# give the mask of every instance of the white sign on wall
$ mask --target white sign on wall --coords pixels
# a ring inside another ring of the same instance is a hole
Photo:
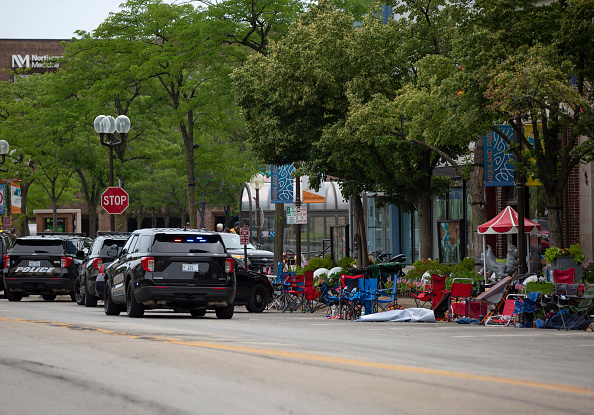
[[[58,68],[59,64],[54,61],[62,56],[36,55],[12,55],[12,68],[39,68],[43,69]]]

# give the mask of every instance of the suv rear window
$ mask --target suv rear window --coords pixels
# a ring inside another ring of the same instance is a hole
[[[63,254],[64,252],[62,241],[58,240],[17,240],[17,242],[9,253],[14,254],[21,254],[40,253],[59,254]],[[74,253],[76,253],[76,247],[74,247]]]
[[[176,253],[225,253],[224,247],[218,235],[199,235],[183,233],[184,234],[156,234],[151,252]]]
[[[119,247],[123,247],[126,243],[126,239],[105,239],[105,240],[101,249],[100,255],[107,255],[107,251],[111,248],[111,246],[115,244]]]

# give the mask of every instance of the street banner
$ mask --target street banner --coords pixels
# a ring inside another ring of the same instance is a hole
[[[16,214],[20,214],[21,212],[21,193],[20,184],[18,183],[12,183],[11,186],[11,214],[15,215]]]
[[[4,215],[7,213],[6,210],[6,184],[0,184],[0,215]]]
[[[511,162],[513,155],[512,153],[506,153],[508,146],[502,137],[490,130],[484,137],[484,166],[485,186],[514,186],[514,168]],[[513,130],[511,126],[507,125],[497,125],[498,129],[513,141]]]
[[[294,170],[293,164],[288,164],[280,166],[272,165],[271,172],[271,189],[270,196],[271,198],[270,203],[293,203],[294,185],[295,179],[290,176]]]
[[[524,129],[524,133],[530,143],[534,146],[535,140],[534,136],[533,125],[531,124],[525,124]],[[529,186],[540,186],[541,182],[538,180],[533,178],[533,176],[528,176],[526,179],[526,185]],[[534,163],[536,162],[533,158],[532,162]],[[542,126],[538,123],[538,127]]]
[[[325,195],[324,197],[325,184],[326,183],[322,182],[319,190],[317,191],[310,187],[309,180],[308,176],[302,176],[302,185],[301,187],[302,191],[302,195],[301,199],[303,203],[325,203]]]

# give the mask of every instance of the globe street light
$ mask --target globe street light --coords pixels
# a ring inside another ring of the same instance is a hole
[[[260,245],[261,243],[261,226],[260,219],[259,194],[259,190],[263,187],[265,178],[260,174],[256,174],[251,178],[250,183],[251,187],[255,189],[256,193],[256,217],[257,239],[257,244]]]
[[[0,140],[0,152],[1,158],[0,165],[5,163],[5,159],[7,154],[8,154],[10,148],[9,143],[5,140]],[[5,169],[0,169],[0,171],[6,172],[9,170]]]
[[[100,140],[102,145],[109,147],[109,187],[114,187],[113,168],[113,148],[122,144],[125,140],[125,136],[130,129],[131,125],[129,118],[124,115],[120,115],[115,119],[111,116],[98,115],[94,121],[94,126],[95,130],[100,136]],[[115,217],[112,213],[110,216],[110,230],[115,232]],[[117,130],[119,137],[114,134]]]

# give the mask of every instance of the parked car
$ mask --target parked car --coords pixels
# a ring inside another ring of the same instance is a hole
[[[103,299],[104,281],[102,277],[100,282],[100,286],[97,285],[97,281],[101,267],[105,263],[111,263],[116,257],[108,255],[107,251],[114,245],[118,247],[122,248],[128,239],[129,233],[107,232],[99,232],[97,237],[94,240],[88,255],[84,259],[79,269],[79,275],[75,282],[74,292],[77,304],[89,307],[96,307],[98,299]]]
[[[9,250],[11,249],[14,244],[16,240],[16,236],[12,234],[2,231],[0,231],[0,270],[3,270],[5,264],[5,260]],[[4,291],[4,286],[3,279],[0,274],[0,291]]]
[[[37,234],[36,236],[18,237],[8,255],[4,257],[5,264],[3,277],[6,297],[9,301],[20,301],[22,297],[37,294],[47,301],[53,301],[57,295],[70,295],[75,302],[74,289],[74,283],[79,273],[79,267],[91,244],[92,240],[82,234],[60,233],[49,233]]]
[[[251,244],[247,244],[248,268],[249,270],[263,273],[271,273],[275,271],[274,262],[274,253],[270,251],[260,250]],[[245,252],[244,246],[240,242],[240,235],[229,233],[219,233],[223,239],[223,241],[228,252],[235,258],[243,260]]]
[[[237,288],[235,300],[235,305],[238,306],[244,305],[249,312],[260,313],[265,310],[273,295],[273,287],[271,282],[267,276],[261,273],[246,270],[242,260],[234,259],[235,265],[237,284]]]
[[[116,315],[125,310],[129,317],[142,317],[147,309],[167,308],[176,311],[189,311],[192,316],[204,316],[207,309],[214,309],[218,318],[229,319],[233,316],[236,291],[235,263],[231,255],[227,253],[220,235],[214,232],[188,229],[168,229],[149,228],[133,231],[121,251],[115,247],[110,248],[107,255],[118,257],[105,270],[105,286],[104,309],[106,315]]]

